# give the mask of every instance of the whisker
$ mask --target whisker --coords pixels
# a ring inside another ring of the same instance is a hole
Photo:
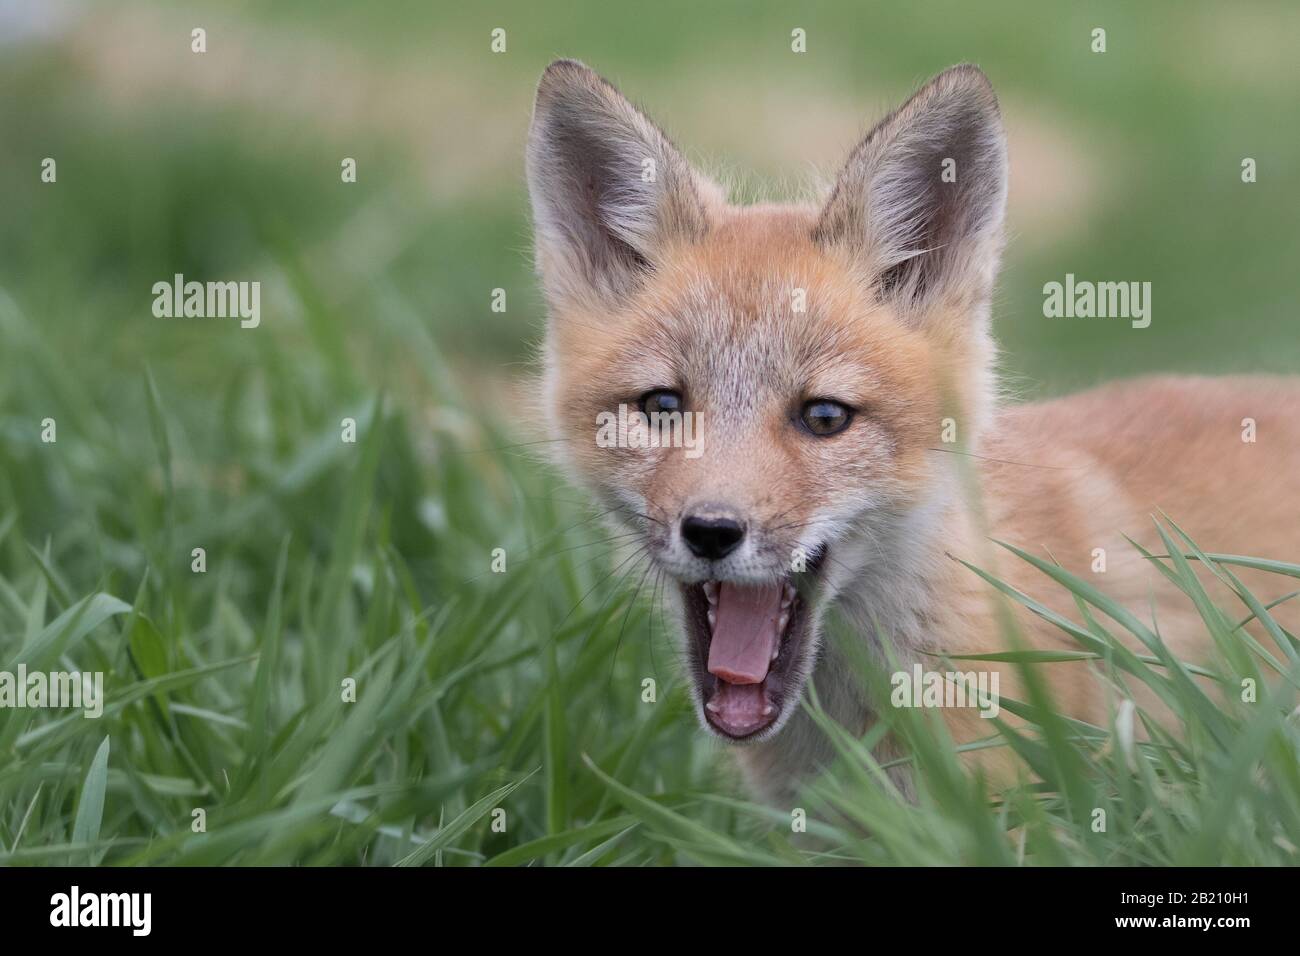
[[[1029,463],[993,458],[954,449],[936,448],[927,448],[926,451],[939,452],[963,456],[989,462],[1050,470],[1080,470],[1081,466],[1058,466]]]
[[[528,553],[517,559],[517,563],[526,564],[544,558],[552,558],[572,550],[576,550],[596,544],[605,543],[624,537],[630,537],[643,533],[639,530],[632,530],[606,539],[590,542],[553,552],[543,553],[536,552]],[[569,531],[575,530],[602,518],[618,509],[609,509],[603,512],[590,516],[572,525],[553,532],[544,538],[541,547],[560,538]],[[462,581],[462,586],[468,585],[495,572],[489,571],[471,577]]]
[[[618,656],[627,626],[646,579],[654,567],[653,562],[647,562],[646,568],[641,577],[628,603],[620,629],[613,655],[611,659],[604,702],[602,706],[602,713],[600,723],[604,724],[612,694],[612,682],[615,671]]]
[[[562,503],[576,506],[589,507],[594,507],[603,502],[585,501],[577,501],[542,495],[520,495],[520,497],[531,500],[542,500]],[[601,515],[619,512],[644,519],[659,524],[664,524],[663,521],[624,505],[619,504],[605,510]]]
[[[663,582],[665,572],[662,567],[657,570],[655,581],[652,587],[650,612],[647,617],[647,640],[656,686],[661,682],[655,655],[654,636],[654,615],[661,597],[660,588]]]
[[[557,438],[525,442],[502,446],[474,449],[460,449],[443,452],[448,455],[459,455],[482,454],[508,451],[519,448],[570,441],[567,437]]]
[[[809,525],[815,523],[815,519],[799,522],[792,522],[763,529],[767,532],[771,533],[790,528],[801,528]]]
[[[569,610],[556,627],[547,642],[553,641],[569,618],[594,590],[599,587],[625,565],[639,555],[647,551],[649,545],[643,545],[607,573],[588,589]],[[601,609],[609,601],[609,595],[601,605]],[[583,647],[585,650],[586,640],[584,639]]]
[[[649,559],[648,545],[643,545],[634,552],[632,556],[619,564],[619,568],[628,563],[628,560],[635,559],[631,567],[620,575],[618,580],[596,610],[597,616],[602,611],[612,598],[620,592],[628,579],[639,567],[642,558]],[[579,650],[579,656],[584,652],[591,638],[595,632],[595,627],[587,633]]]

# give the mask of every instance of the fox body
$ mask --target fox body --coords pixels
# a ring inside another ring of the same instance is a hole
[[[1067,616],[1075,609],[1037,570],[989,544],[991,537],[1056,560],[1072,572],[1091,575],[1100,548],[1109,560],[1096,585],[1137,612],[1151,613],[1175,655],[1193,661],[1208,657],[1211,644],[1183,598],[1124,538],[1161,553],[1150,516],[1162,508],[1212,551],[1287,557],[1300,545],[1300,388],[1290,380],[1158,378],[1108,386],[1070,398],[1019,406],[998,401],[989,305],[1002,243],[1008,159],[997,100],[984,74],[968,65],[943,72],[874,129],[850,155],[827,199],[818,204],[729,206],[720,189],[691,167],[661,131],[605,81],[580,63],[559,60],[545,71],[538,90],[527,155],[538,264],[550,312],[545,348],[545,408],[562,465],[677,585],[666,589],[681,626],[683,656],[703,726],[731,742],[755,788],[775,799],[831,756],[798,699],[810,678],[826,711],[854,732],[864,732],[888,701],[869,699],[821,626],[832,607],[875,657],[906,670],[938,653],[973,654],[1007,650],[992,589],[961,561],[983,568]],[[622,407],[697,416],[702,448],[610,446],[593,440],[597,421]],[[1105,723],[1106,690],[1077,664],[1043,668],[1058,706],[1077,718]],[[1017,620],[1026,641],[1038,648],[1071,647],[1069,636],[1027,613]],[[971,741],[991,732],[974,709],[944,711],[955,740]],[[1017,772],[1000,747],[973,756],[998,780]],[[1015,668],[997,667],[1003,694],[1018,695]],[[1280,596],[1277,584],[1245,575],[1267,601]],[[1242,441],[1244,418],[1266,439]]]

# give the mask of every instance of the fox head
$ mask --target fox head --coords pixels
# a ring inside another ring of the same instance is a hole
[[[781,732],[816,661],[824,608],[881,563],[901,562],[890,542],[952,490],[954,471],[935,448],[956,435],[960,447],[972,447],[991,404],[990,297],[1000,251],[1006,188],[1006,148],[997,101],[987,78],[975,66],[957,66],[937,76],[853,149],[825,201],[817,205],[730,206],[721,189],[693,168],[665,135],[610,84],[580,63],[562,59],[544,71],[538,90],[526,157],[539,268],[549,309],[545,354],[545,412],[565,465],[669,578],[700,718],[709,730],[729,740],[764,741]],[[628,440],[638,428],[601,429],[613,422],[666,423],[695,442]]]

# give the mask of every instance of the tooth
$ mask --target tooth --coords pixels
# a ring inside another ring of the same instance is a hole
[[[762,716],[766,717],[770,716],[774,713],[775,709],[773,705],[769,704],[764,706],[762,712]]]
[[[784,587],[781,605],[782,609],[789,607],[793,600],[796,592],[793,586],[787,582]]]
[[[715,628],[717,612],[715,608],[711,606],[708,610],[707,615],[710,628],[711,629]]]
[[[714,700],[710,699],[705,705],[707,710],[713,713],[719,713],[721,709],[719,704]]]
[[[718,600],[718,586],[716,582],[705,582],[703,589],[708,603],[712,605],[716,605]]]

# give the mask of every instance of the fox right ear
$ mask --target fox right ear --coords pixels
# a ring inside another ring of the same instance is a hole
[[[538,265],[547,294],[554,307],[584,303],[598,307],[613,304],[633,290],[653,267],[659,251],[669,242],[700,240],[709,228],[704,200],[712,198],[712,186],[697,176],[664,134],[605,80],[580,62],[559,59],[548,67],[539,83],[527,150],[527,173],[532,205]]]
[[[813,238],[822,245],[841,248],[861,266],[880,296],[902,304],[906,313],[917,315],[917,308],[937,299],[980,301],[988,297],[1000,252],[1007,183],[1006,145],[998,104],[990,82],[978,68],[968,65],[951,68],[933,79],[896,112],[881,122],[851,154],[816,225]]]

